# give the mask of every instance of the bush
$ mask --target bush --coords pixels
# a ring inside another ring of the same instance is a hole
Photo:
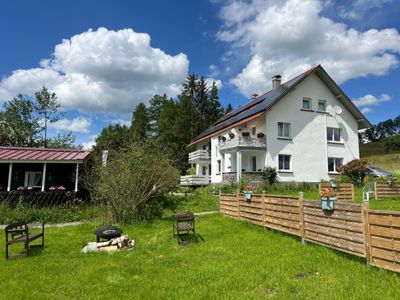
[[[398,151],[400,151],[400,135],[396,135],[396,136],[389,137],[385,139],[385,145],[384,143],[385,152]]]
[[[196,168],[194,167],[192,167],[186,170],[186,175],[196,175]]]
[[[153,142],[148,142],[142,145],[136,144],[127,149],[122,150],[116,155],[111,157],[106,167],[98,166],[97,169],[98,177],[97,181],[94,185],[93,193],[100,202],[107,208],[106,221],[113,223],[126,223],[139,222],[152,219],[162,215],[162,211],[164,198],[164,194],[174,189],[178,183],[179,175],[179,171],[173,166],[171,161],[157,144]]]
[[[276,181],[278,173],[277,175],[277,173],[276,168],[270,167],[266,167],[263,171],[262,176],[263,180],[269,183],[269,185],[273,185]]]
[[[352,183],[356,185],[360,185],[363,181],[366,175],[366,168],[368,164],[368,160],[364,158],[360,158],[362,159],[355,159],[340,167],[340,169],[341,175],[346,176],[349,178]]]

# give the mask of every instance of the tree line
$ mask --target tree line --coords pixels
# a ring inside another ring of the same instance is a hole
[[[374,125],[363,132],[359,134],[360,140],[365,142],[375,142],[383,140],[390,137],[395,136],[400,134],[400,115],[395,118],[386,120],[378,123],[379,124]]]
[[[64,134],[58,134],[54,137],[49,138],[47,134],[49,124],[54,123],[65,115],[59,111],[60,107],[57,101],[56,93],[48,91],[47,87],[43,87],[35,93],[35,97],[32,99],[27,98],[20,94],[3,104],[3,109],[0,113],[0,146],[31,147],[68,148],[74,147],[75,137],[71,132]]]
[[[135,143],[145,143],[148,141],[156,142],[163,148],[165,152],[173,161],[176,167],[183,173],[189,167],[188,162],[188,156],[189,150],[187,146],[194,138],[220,118],[226,113],[232,110],[232,106],[229,104],[225,110],[219,101],[218,88],[215,82],[208,86],[204,77],[190,74],[182,85],[180,93],[175,99],[162,95],[155,95],[150,99],[148,107],[143,103],[139,103],[133,112],[130,126],[117,124],[106,126],[96,139],[95,152],[99,154],[104,150],[115,151],[126,148]]]

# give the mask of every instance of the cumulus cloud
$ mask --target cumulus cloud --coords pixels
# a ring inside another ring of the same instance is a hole
[[[364,114],[366,114],[372,112],[373,110],[367,107],[364,108],[360,111]]]
[[[381,94],[381,95],[377,97],[370,94],[367,94],[367,95],[360,97],[356,99],[353,99],[353,102],[356,106],[360,107],[369,106],[375,106],[380,104],[391,100],[391,96],[390,96],[387,94]]]
[[[337,8],[340,17],[344,19],[355,20],[359,20],[367,14],[371,10],[377,10],[381,8],[385,5],[389,4],[393,2],[393,0],[357,0],[349,2],[344,5],[339,5]]]
[[[372,29],[364,31],[360,31],[322,16],[323,5],[322,0],[308,0],[266,1],[255,0],[251,1],[231,1],[221,9],[220,16],[225,24],[217,34],[219,40],[231,43],[233,51],[246,49],[248,57],[246,66],[230,81],[245,95],[264,92],[271,88],[271,77],[277,74],[282,74],[284,81],[320,63],[337,82],[341,83],[349,79],[372,75],[384,75],[397,66],[399,62],[397,55],[400,51],[400,33],[395,29]]]
[[[78,117],[71,119],[61,119],[55,122],[49,124],[49,127],[54,129],[57,131],[70,131],[78,133],[87,133],[91,131],[89,129],[92,123],[91,120],[86,118],[82,116],[78,116]]]
[[[189,62],[185,54],[169,55],[159,49],[151,47],[149,34],[143,33],[138,33],[129,28],[116,31],[101,28],[78,34],[57,44],[51,58],[42,60],[38,68],[22,70],[16,70],[9,76],[0,81],[0,99],[10,98],[18,93],[30,95],[44,85],[56,92],[60,103],[66,109],[73,108],[90,112],[118,112],[131,111],[139,101],[145,102],[157,93],[174,96],[179,92],[179,88],[188,73]]]

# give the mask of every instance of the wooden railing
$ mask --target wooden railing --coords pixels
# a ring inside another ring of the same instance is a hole
[[[220,194],[220,209],[221,213],[239,220],[246,220],[254,224],[292,234],[301,237],[303,241],[307,241],[320,244],[344,252],[366,258],[368,263],[372,265],[394,271],[400,272],[400,212],[370,210],[367,202],[360,204],[341,202],[336,202],[333,211],[325,211],[321,209],[320,201],[304,200],[301,192],[298,197],[292,196],[270,195],[266,194],[254,195],[251,200],[246,200],[243,194]]]
[[[395,198],[400,198],[400,183],[395,183],[391,184],[384,182],[374,182],[375,199]]]

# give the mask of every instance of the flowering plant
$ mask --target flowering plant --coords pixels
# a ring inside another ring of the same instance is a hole
[[[244,186],[243,190],[246,191],[253,191],[254,189],[254,187],[253,186],[248,184],[249,185]]]
[[[65,191],[66,189],[66,188],[62,186],[60,186],[56,187],[58,186],[53,186],[49,187],[49,190],[52,191],[58,190]]]
[[[56,187],[54,186],[52,186],[48,188],[50,189],[48,190],[52,191],[56,190]]]
[[[327,188],[323,189],[320,193],[320,196],[324,198],[331,198],[336,196],[336,192],[332,189]]]
[[[62,186],[60,186],[59,185],[58,190],[66,190],[66,188]]]
[[[25,190],[25,187],[24,186],[20,186],[16,189],[19,191],[21,191]]]

